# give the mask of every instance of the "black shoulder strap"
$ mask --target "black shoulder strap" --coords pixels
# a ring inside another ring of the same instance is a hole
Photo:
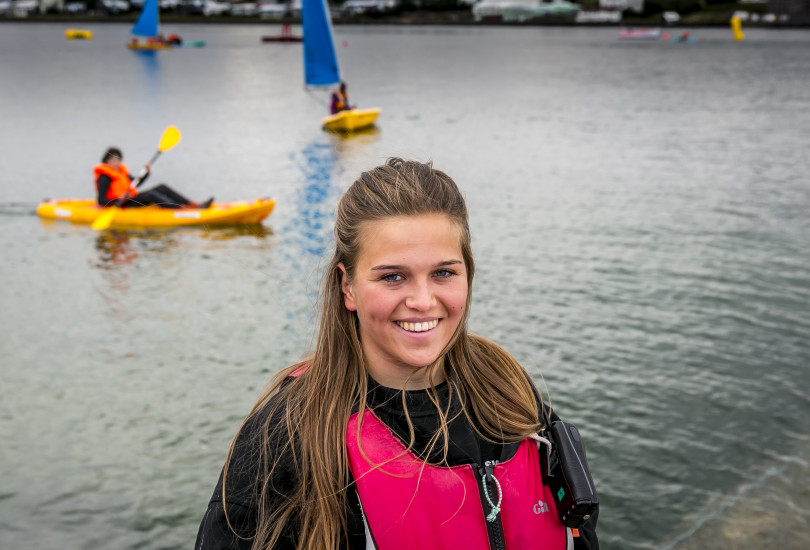
[[[550,427],[552,421],[559,419],[549,406],[547,408],[533,381],[528,373],[524,368],[524,373],[535,397],[538,413],[538,417],[540,421],[545,423],[546,427]]]

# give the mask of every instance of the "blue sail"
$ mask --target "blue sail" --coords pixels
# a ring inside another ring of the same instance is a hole
[[[158,34],[158,0],[145,0],[141,14],[133,26],[132,31],[133,35],[148,37],[156,37]]]
[[[336,54],[332,35],[331,22],[328,14],[326,0],[302,0],[302,14],[304,45],[304,69],[306,86],[329,86],[340,82],[340,78]]]

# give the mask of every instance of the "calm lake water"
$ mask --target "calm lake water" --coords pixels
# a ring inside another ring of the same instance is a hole
[[[383,107],[378,130],[346,139],[324,133],[319,126],[328,96],[303,89],[300,45],[261,44],[259,36],[279,31],[269,26],[164,26],[208,46],[146,55],[125,50],[128,26],[92,24],[93,41],[66,41],[60,24],[1,24],[0,29],[0,345],[3,382],[0,391],[0,548],[190,548],[231,439],[258,392],[273,373],[304,355],[311,344],[317,286],[330,247],[333,204],[358,173],[393,155],[432,160],[456,179],[468,198],[478,268],[471,328],[503,345],[548,385],[555,408],[582,431],[602,504],[599,528],[603,549],[808,547],[810,414],[810,32],[747,30],[747,41],[735,44],[728,29],[694,29],[697,44],[619,41],[616,28],[335,27],[342,70],[355,104]],[[166,181],[195,199],[239,200],[272,195],[277,209],[261,228],[95,233],[87,227],[40,221],[33,210],[42,198],[91,196],[92,168],[108,145],[119,145],[134,169],[151,157],[167,124],[179,126],[184,140],[155,164],[152,182]]]

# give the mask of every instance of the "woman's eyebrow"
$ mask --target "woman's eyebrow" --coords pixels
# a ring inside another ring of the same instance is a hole
[[[370,271],[396,270],[403,270],[407,267],[400,265],[384,265],[373,266]],[[461,264],[464,263],[460,260],[447,260],[438,263],[433,267],[441,267]]]

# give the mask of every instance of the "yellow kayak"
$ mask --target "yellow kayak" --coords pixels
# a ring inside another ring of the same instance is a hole
[[[92,39],[93,35],[92,31],[88,30],[80,29],[67,29],[65,32],[65,37],[68,39]]]
[[[111,227],[160,227],[209,225],[257,224],[270,215],[275,205],[275,199],[260,198],[253,201],[243,201],[227,203],[215,203],[207,209],[193,209],[189,208],[167,209],[154,206],[131,208],[120,208],[116,211]],[[37,206],[37,214],[44,219],[59,219],[82,224],[92,224],[106,209],[97,205],[94,199],[57,199],[45,201]]]
[[[356,109],[341,111],[322,120],[323,129],[338,132],[349,132],[362,129],[374,125],[375,121],[382,110],[381,108],[373,108],[369,109]]]

